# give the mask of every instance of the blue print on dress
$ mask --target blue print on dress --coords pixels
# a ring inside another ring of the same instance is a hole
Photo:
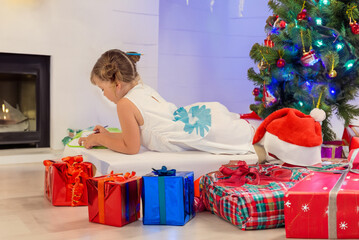
[[[189,134],[191,134],[196,128],[196,134],[199,135],[204,138],[205,132],[208,132],[210,127],[211,127],[211,110],[204,105],[200,106],[202,107],[197,106],[193,106],[189,109],[188,113],[183,107],[178,108],[174,113],[174,120],[172,121],[182,121],[185,125],[183,130]]]

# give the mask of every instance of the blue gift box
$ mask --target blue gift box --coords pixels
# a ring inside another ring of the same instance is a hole
[[[142,193],[143,207],[143,224],[148,225],[156,225],[160,224],[167,225],[183,225],[195,216],[194,205],[194,176],[193,172],[182,171],[184,172],[176,172],[174,176],[157,176],[154,172],[143,176],[143,189]]]

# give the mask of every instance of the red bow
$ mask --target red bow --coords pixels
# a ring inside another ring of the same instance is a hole
[[[218,181],[218,184],[227,186],[231,186],[240,187],[245,184],[259,185],[264,185],[268,184],[272,182],[288,182],[292,181],[292,171],[286,168],[282,168],[277,166],[266,168],[264,172],[261,166],[249,168],[245,161],[240,161],[235,165],[230,166],[237,168],[234,170],[224,165],[218,170],[226,177],[231,176],[227,179]]]
[[[132,171],[131,173],[127,172],[125,174],[121,173],[113,173],[113,171],[112,170],[110,174],[109,174],[98,178],[99,181],[103,181],[105,182],[110,181],[119,182],[123,182],[135,176],[136,174],[136,172]]]
[[[230,176],[230,178],[219,181],[219,183],[225,183],[225,185],[230,186],[234,186],[239,187],[247,183],[255,185],[259,184],[260,180],[259,173],[257,168],[249,168],[245,161],[239,161],[237,165],[236,164],[237,169],[233,170],[232,169],[225,166],[223,166],[218,170],[225,176]]]

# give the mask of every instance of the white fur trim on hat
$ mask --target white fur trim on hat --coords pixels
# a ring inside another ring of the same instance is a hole
[[[293,144],[280,140],[278,137],[268,132],[266,132],[264,136],[256,145],[260,148],[266,152],[266,157],[268,160],[268,152],[274,155],[282,161],[290,164],[302,166],[311,166],[316,164],[321,163],[321,145],[313,147],[306,147]]]

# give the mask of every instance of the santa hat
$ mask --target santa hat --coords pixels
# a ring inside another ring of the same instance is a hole
[[[322,136],[321,125],[310,116],[303,113],[298,110],[290,108],[284,108],[274,112],[265,119],[257,129],[253,140],[253,144],[260,163],[264,162],[269,155],[273,156],[287,163],[302,166],[310,166],[321,162],[321,152]]]

